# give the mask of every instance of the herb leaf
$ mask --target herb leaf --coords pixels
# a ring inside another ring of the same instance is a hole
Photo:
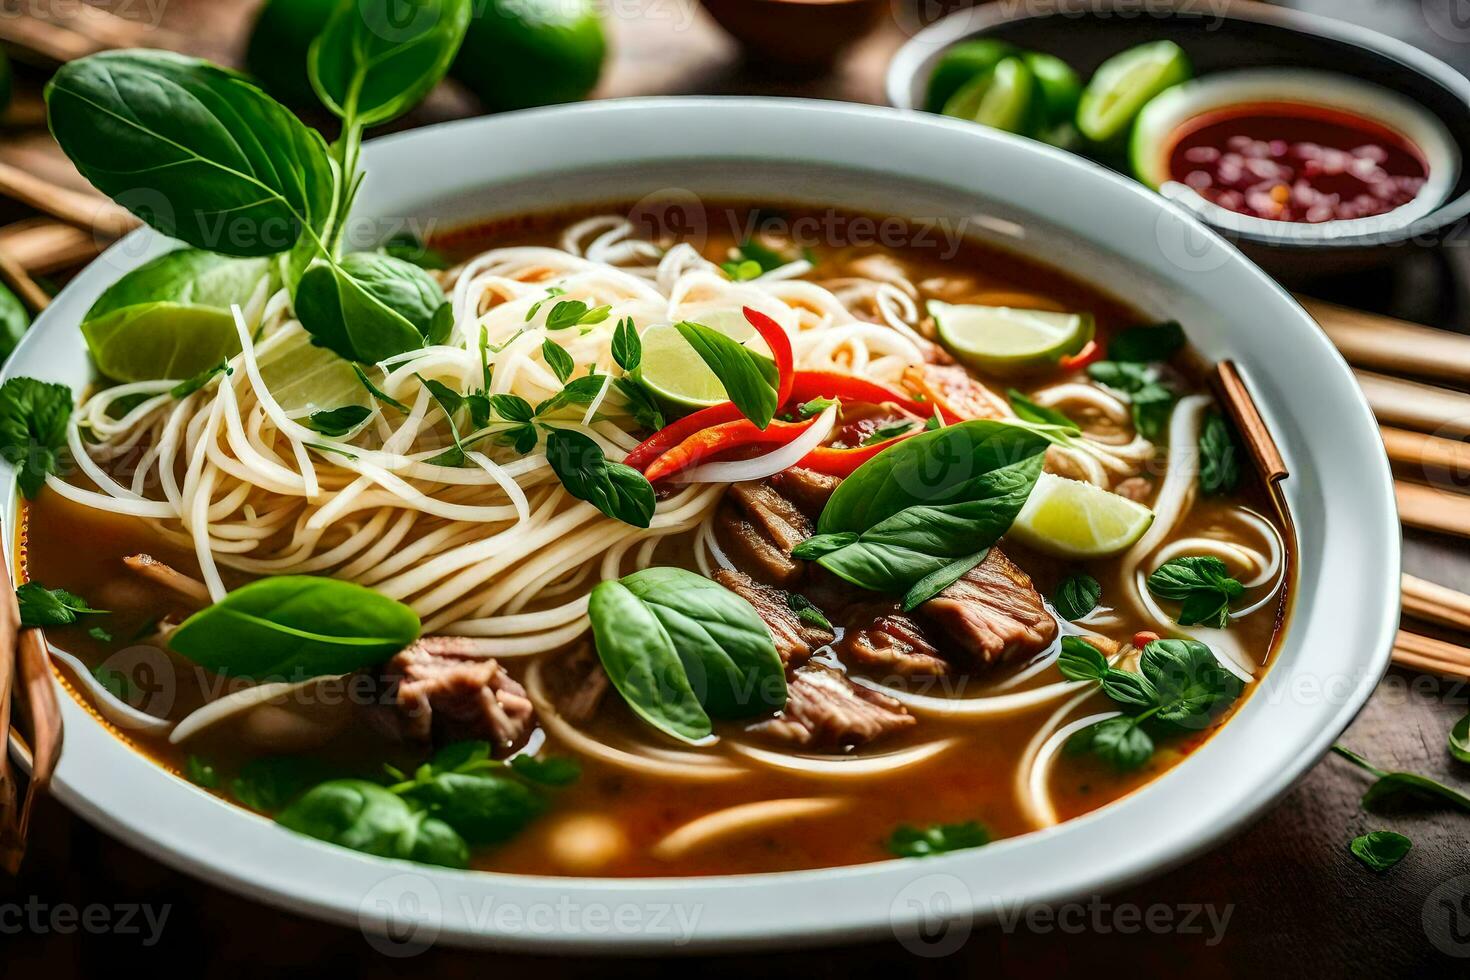
[[[1355,838],[1350,842],[1350,851],[1360,862],[1373,871],[1382,872],[1391,868],[1401,861],[1408,853],[1412,846],[1412,841],[1405,836],[1391,831],[1375,831]]]
[[[581,774],[581,767],[574,759],[554,756],[536,757],[522,754],[510,759],[509,766],[515,773],[532,782],[549,786],[567,786],[577,781]]]
[[[383,403],[391,406],[406,414],[410,411],[410,407],[386,394],[371,381],[360,365],[353,363],[352,367],[359,381],[363,386],[374,398]]]
[[[186,759],[183,771],[186,778],[191,782],[203,788],[214,788],[218,786],[219,778],[215,768],[198,756],[190,754]]]
[[[987,827],[977,821],[932,826],[921,828],[903,824],[894,830],[884,843],[888,851],[899,857],[924,857],[986,845],[991,841]]]
[[[304,424],[314,431],[333,437],[341,437],[356,429],[372,415],[372,410],[360,405],[348,405],[337,409],[315,412],[310,415]]]
[[[631,317],[620,320],[615,329],[611,343],[611,353],[615,363],[625,371],[630,373],[637,370],[641,362],[642,351],[641,338]]]
[[[1466,714],[1453,727],[1448,735],[1447,742],[1449,751],[1454,758],[1465,763],[1470,763],[1470,714]]]
[[[570,354],[564,349],[549,339],[543,341],[541,350],[546,364],[564,385],[575,370],[575,364]]]
[[[444,340],[453,324],[452,309],[438,283],[423,270],[407,262],[379,253],[352,253],[337,262],[322,262],[307,269],[297,286],[294,301],[298,319],[317,345],[325,347],[347,360],[370,364]]]
[[[73,409],[72,393],[65,385],[46,383],[31,378],[13,377],[0,386],[0,456],[16,469],[19,488],[26,499],[34,498],[44,484],[46,475],[57,473],[66,447],[67,426]]]
[[[610,381],[607,375],[585,375],[567,382],[561,390],[535,407],[535,416],[544,417],[557,410],[572,405],[589,405]]]
[[[860,446],[869,447],[889,440],[909,432],[918,427],[919,423],[909,420],[905,420],[882,426],[877,428],[861,441]]]
[[[1077,423],[1064,413],[1056,409],[1040,405],[1012,387],[1008,392],[1008,400],[1017,417],[1032,423],[1059,426],[1074,434],[1081,432]]]
[[[549,313],[546,320],[546,328],[550,330],[560,330],[582,325],[591,325],[606,319],[609,315],[610,307],[606,305],[590,309],[586,303],[580,300],[568,300],[556,303]]]
[[[1113,337],[1108,346],[1108,357],[1114,361],[1139,363],[1167,361],[1185,345],[1185,337],[1181,325],[1173,320],[1153,325],[1144,325],[1127,328]]]
[[[471,0],[416,0],[406,11],[388,0],[360,0],[339,5],[309,49],[308,72],[317,95],[335,115],[363,127],[386,123],[411,109],[444,77],[460,47],[468,27],[472,11]]]
[[[1227,494],[1235,489],[1240,479],[1239,451],[1230,426],[1218,412],[1212,412],[1205,420],[1199,438],[1200,465],[1199,480],[1201,490],[1207,494]]]
[[[417,638],[421,623],[412,609],[363,586],[341,580],[311,576],[280,576],[257,580],[229,593],[219,602],[191,615],[167,640],[171,649],[201,666],[220,674],[258,679],[275,678],[303,679],[317,676],[342,674],[383,662]]]
[[[787,597],[787,607],[796,614],[799,619],[815,627],[829,632],[833,631],[833,626],[821,609],[804,596],[795,592],[790,592]]]
[[[322,228],[331,212],[336,183],[323,139],[240,75],[205,62],[158,51],[115,51],[93,55],[62,65],[45,90],[50,127],[61,147],[94,186],[166,235],[203,249],[239,256],[266,256],[290,250],[306,228]]]
[[[76,622],[78,615],[107,613],[107,610],[92,609],[84,598],[62,589],[48,589],[38,582],[32,581],[19,586],[16,590],[21,622],[25,626],[41,627],[69,625]]]
[[[1061,581],[1052,600],[1057,612],[1067,621],[1076,621],[1088,615],[1099,603],[1101,596],[1101,584],[1089,574],[1078,572]]]
[[[596,441],[579,432],[557,428],[548,433],[546,447],[548,461],[563,485],[572,496],[590,503],[607,516],[644,529],[649,526],[656,504],[656,498],[652,486],[642,473],[622,463],[608,461]]]
[[[287,805],[310,787],[326,778],[325,766],[319,761],[308,757],[286,756],[268,756],[251,759],[242,765],[237,776],[230,783],[230,791],[241,804],[264,813],[273,813]]]
[[[1067,635],[1062,638],[1058,666],[1060,671],[1068,680],[1079,681],[1102,681],[1107,675],[1110,669],[1107,659],[1095,646],[1078,636]]]
[[[1139,769],[1151,759],[1156,748],[1153,739],[1140,725],[1136,718],[1125,716],[1104,720],[1079,732],[1069,741],[1068,748],[1072,752],[1088,751],[1097,755],[1120,772],[1129,772]]]
[[[1244,592],[1241,583],[1228,575],[1228,569],[1222,560],[1213,556],[1185,556],[1169,560],[1148,577],[1146,584],[1152,593],[1162,598],[1180,601],[1182,605],[1176,620],[1182,625],[1201,624],[1221,629],[1228,625],[1229,603]]]
[[[776,372],[774,364],[768,359],[756,354],[724,334],[698,323],[683,321],[674,326],[695,350],[721,383],[730,399],[744,415],[762,429],[768,426],[777,409]]]
[[[468,865],[468,848],[464,839],[446,823],[412,807],[402,796],[374,783],[357,779],[337,779],[315,786],[281,812],[276,820],[288,829],[332,843],[374,855],[462,869]]]
[[[182,400],[205,386],[216,376],[222,374],[232,374],[233,370],[225,359],[215,365],[174,386],[170,391],[171,398]]]
[[[615,388],[622,396],[628,411],[641,429],[650,432],[656,432],[665,427],[665,419],[657,403],[649,393],[633,377],[616,377],[613,382]]]

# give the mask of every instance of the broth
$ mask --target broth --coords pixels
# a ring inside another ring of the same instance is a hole
[[[879,758],[951,740],[950,748],[894,772],[846,779],[788,773],[754,764],[742,750],[744,722],[716,722],[719,743],[696,750],[741,769],[735,778],[694,783],[629,771],[591,757],[544,728],[532,736],[531,750],[578,759],[583,774],[574,784],[551,792],[548,811],[511,841],[474,851],[472,867],[488,871],[561,875],[636,876],[744,874],[851,865],[891,858],[883,843],[897,827],[981,821],[995,839],[1037,830],[1036,812],[1016,787],[1028,749],[1063,702],[1048,701],[1026,711],[974,719],[927,716],[874,747],[844,752],[845,758]],[[882,276],[890,266],[919,288],[921,300],[1093,313],[1099,345],[1140,318],[1125,305],[1057,271],[966,239],[951,256],[942,243],[903,245],[841,241],[864,216],[797,208],[756,210],[742,205],[712,204],[700,217],[703,256],[723,263],[754,226],[775,240],[806,218],[840,240],[782,242],[803,249],[815,268],[803,278],[821,282]],[[202,572],[191,550],[162,540],[146,522],[90,509],[48,491],[26,507],[24,577],[78,593],[111,615],[52,631],[52,639],[94,668],[106,669],[118,649],[138,643],[160,616],[182,617],[190,611],[171,591],[121,572],[123,557],[144,551],[193,576]],[[1121,774],[1092,757],[1060,752],[1048,780],[1051,804],[1061,821],[1104,807],[1162,774],[1198,748],[1228,715],[1207,730],[1170,739],[1137,771]],[[819,796],[833,801],[828,811],[758,826],[672,858],[658,856],[657,843],[694,819],[752,801]],[[358,719],[313,755],[333,772],[380,779],[384,763],[410,773],[424,754]],[[207,760],[221,778],[212,791],[233,803],[229,777],[258,752],[224,733],[174,745],[166,739],[119,732],[133,747],[178,774],[192,758]],[[1248,474],[1239,491],[1227,497],[1196,497],[1171,539],[1231,540],[1242,533],[1239,515],[1243,507],[1281,531],[1266,495]],[[461,259],[495,247],[554,244],[581,212],[492,222],[443,235],[431,243]],[[1062,680],[1054,667],[1029,670],[1055,653],[1055,644],[1039,658],[926,684],[909,679],[913,691],[965,699],[1035,690]],[[1128,592],[1119,561],[1067,562],[1006,542],[1005,551],[1049,598],[1066,575],[1084,568],[1100,582],[1105,603]],[[1283,624],[1288,588],[1229,626],[1229,637],[1260,680]],[[581,731],[608,746],[648,746],[651,731],[611,692]],[[219,680],[178,657],[170,657],[177,690],[167,716],[177,719],[218,691]],[[1106,635],[1122,641],[1158,625],[1120,601]],[[505,662],[521,680],[533,658],[554,678],[560,659],[591,643],[585,636],[563,650]],[[1113,707],[1100,691],[1069,705],[1062,721],[1081,719]],[[1202,370],[1185,357],[1175,359],[1176,384],[1202,391]],[[1136,494],[1147,503],[1157,498],[1160,460],[1150,460]],[[688,543],[659,550],[659,563],[695,566]],[[1004,382],[1031,393],[1058,383],[1058,372]],[[241,585],[248,577],[223,568],[227,586]],[[101,621],[111,641],[88,634]],[[1289,551],[1281,573],[1288,586],[1292,575]],[[1102,425],[1099,418],[1078,418],[1085,425]]]

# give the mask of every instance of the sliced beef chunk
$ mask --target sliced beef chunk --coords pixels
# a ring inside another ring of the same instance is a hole
[[[833,633],[801,617],[789,604],[790,593],[776,588],[760,585],[742,572],[729,570],[721,570],[715,573],[715,580],[751,603],[772,634],[778,655],[786,666],[802,663],[817,649],[834,641]]]
[[[770,477],[770,482],[780,493],[793,502],[810,518],[816,519],[842,480],[837,477],[798,467],[794,467]]]
[[[750,572],[761,581],[780,586],[792,586],[803,576],[804,565],[790,557],[790,551],[814,532],[813,522],[804,511],[765,480],[734,484],[720,510],[721,540],[736,565]]]
[[[557,713],[570,721],[580,723],[590,720],[596,713],[610,685],[610,680],[600,661],[590,645],[584,645],[565,657],[558,666],[557,673],[562,675],[564,682],[561,686],[565,691],[555,699]]]
[[[803,566],[780,549],[773,541],[748,521],[741,518],[735,508],[727,502],[720,507],[720,540],[734,564],[749,571],[763,581],[778,585],[793,585],[802,577]]]
[[[839,671],[814,663],[788,672],[788,702],[776,718],[750,726],[750,730],[802,747],[844,747],[864,744],[892,732],[912,726],[916,721],[899,702],[884,694],[854,685]]]
[[[868,628],[848,630],[839,649],[844,662],[873,670],[906,676],[944,676],[952,672],[952,667],[931,643],[917,623],[905,614],[895,612],[878,618]]]
[[[534,709],[523,687],[506,673],[496,660],[468,653],[475,645],[463,637],[425,637],[400,652],[386,666],[385,673],[402,736],[415,741],[453,741],[479,738],[489,742],[496,757],[505,757],[525,742],[535,724]]]
[[[1014,564],[997,548],[992,548],[984,561],[947,588],[918,608],[919,620],[939,632],[979,667],[1015,659],[1028,659],[1048,647],[1056,637],[1058,627],[1028,575]]]
[[[787,553],[815,532],[812,523],[796,504],[785,497],[766,480],[733,484],[729,491],[730,496],[751,523],[764,532],[783,552]]]

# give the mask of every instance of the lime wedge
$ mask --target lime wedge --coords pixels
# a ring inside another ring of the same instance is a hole
[[[979,39],[958,44],[947,50],[938,61],[930,77],[925,103],[926,112],[940,112],[952,96],[965,84],[975,77],[994,68],[1002,59],[1016,54],[1017,50],[1009,44],[992,39]]]
[[[1008,533],[1008,537],[1045,554],[1074,559],[1104,558],[1121,553],[1140,539],[1154,521],[1154,512],[1141,504],[1086,482],[1072,480],[1043,472]]]
[[[188,379],[239,352],[239,339],[231,312],[213,307],[173,302],[155,302],[129,306],[84,322],[81,330],[100,371],[109,378],[122,382],[158,379]]]
[[[724,387],[694,349],[672,324],[655,324],[641,334],[642,356],[638,371],[641,382],[657,396],[677,406],[691,409],[711,406],[729,400]],[[743,344],[757,334],[740,313],[735,311],[718,311],[710,314],[693,315],[688,318],[716,330]]]
[[[1002,59],[992,70],[979,74],[959,89],[944,105],[942,114],[967,120],[1012,133],[1028,133],[1033,127],[1035,112],[1039,107],[1034,76],[1021,58]]]
[[[312,345],[309,334],[303,331],[265,352],[258,362],[262,380],[288,416],[295,418],[352,405],[372,406],[372,397],[357,378],[351,363],[328,349]],[[364,368],[376,382],[381,373],[376,367],[368,366]]]
[[[956,356],[980,368],[999,373],[1017,373],[1056,362],[1063,356],[1077,353],[1093,338],[1094,320],[1091,314],[973,305],[956,305],[930,300],[928,309],[936,324],[941,342]]]
[[[1067,63],[1052,55],[1035,52],[1029,52],[1021,56],[1034,77],[1043,112],[1045,126],[1049,129],[1072,121],[1083,89],[1076,73]]]
[[[1130,48],[1105,61],[1097,70],[1081,95],[1076,121],[1078,130],[1093,143],[1110,143],[1123,137],[1144,105],[1164,90],[1192,77],[1192,69],[1186,53],[1172,41],[1156,41]]]

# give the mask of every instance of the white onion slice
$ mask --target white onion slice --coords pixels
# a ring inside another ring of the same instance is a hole
[[[769,454],[745,460],[707,463],[678,475],[677,482],[686,483],[727,484],[763,479],[790,468],[816,448],[827,438],[836,423],[836,404],[824,410],[802,434]]]

